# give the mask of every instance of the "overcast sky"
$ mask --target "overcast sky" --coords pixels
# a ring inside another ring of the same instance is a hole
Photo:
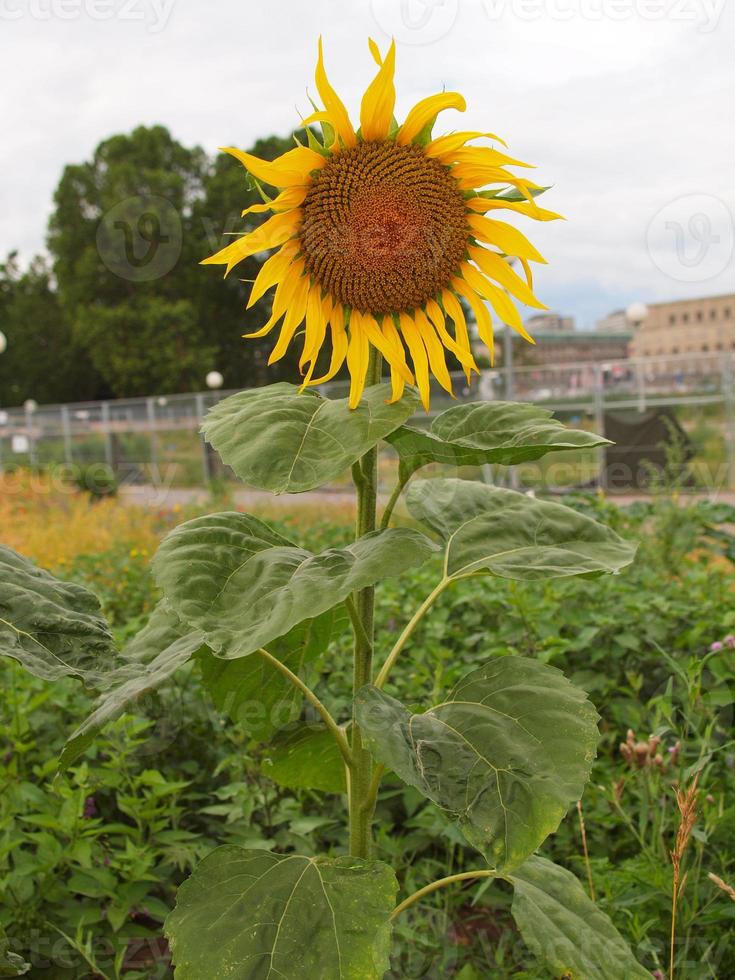
[[[597,317],[635,300],[652,301],[735,291],[733,250],[735,207],[733,96],[735,92],[735,10],[719,0],[259,0],[0,0],[0,101],[2,105],[0,255],[17,248],[26,259],[43,247],[52,194],[65,163],[85,161],[101,139],[143,123],[163,123],[185,144],[246,146],[259,136],[288,132],[309,108],[305,88],[312,88],[317,36],[322,32],[330,78],[356,116],[362,91],[375,69],[365,43],[371,35],[383,45],[392,33],[398,41],[398,118],[415,100],[444,88],[465,93],[469,111],[443,115],[439,126],[495,131],[506,139],[514,155],[538,164],[537,181],[555,185],[543,201],[570,220],[529,228],[550,263],[538,275],[539,294],[547,303],[590,327]]]

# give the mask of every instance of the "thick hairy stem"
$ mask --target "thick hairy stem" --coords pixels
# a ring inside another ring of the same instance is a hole
[[[365,804],[371,791],[372,775],[372,758],[364,746],[358,723],[353,715],[351,752],[353,761],[349,788],[350,852],[351,856],[366,858],[370,856],[372,812]],[[374,631],[374,587],[369,587],[356,593],[354,597],[354,612],[360,625],[355,627],[353,694],[371,681]],[[352,470],[357,490],[357,504],[356,539],[376,529],[377,490],[378,480],[377,467],[378,453],[377,446],[364,455]],[[381,375],[381,358],[377,351],[371,348],[366,385],[378,385]]]
[[[352,756],[349,744],[344,733],[329,711],[313,691],[294,673],[284,664],[266,650],[261,648],[256,652],[287,678],[294,686],[298,688],[319,713],[327,728],[335,739],[348,769],[352,767]]]
[[[479,870],[455,874],[435,881],[415,892],[396,907],[391,915],[391,920],[395,920],[400,914],[412,905],[437,890],[449,884],[466,880],[491,877],[499,877],[498,872],[491,870]]]

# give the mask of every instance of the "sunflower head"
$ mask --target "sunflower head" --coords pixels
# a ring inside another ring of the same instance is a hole
[[[303,121],[309,136],[309,146],[298,145],[271,163],[234,148],[226,148],[260,185],[275,189],[270,196],[260,187],[265,201],[242,212],[274,212],[265,222],[203,262],[226,265],[226,272],[254,253],[276,249],[262,266],[251,290],[249,307],[275,286],[270,318],[260,330],[244,336],[261,337],[281,326],[268,363],[281,359],[303,324],[303,347],[300,362],[304,386],[322,384],[334,377],[346,360],[351,379],[350,406],[360,403],[372,345],[391,366],[392,400],[400,399],[406,383],[417,385],[427,410],[431,374],[451,395],[453,391],[444,353],[450,350],[469,378],[476,371],[465,310],[472,311],[479,337],[493,354],[492,313],[531,342],[511,296],[530,306],[546,309],[533,295],[530,263],[545,261],[519,229],[488,215],[504,209],[541,221],[560,217],[536,205],[535,197],[544,189],[507,168],[529,166],[496,148],[499,138],[484,132],[456,132],[436,138],[431,135],[438,113],[448,109],[463,111],[466,103],[459,93],[445,92],[421,100],[398,126],[395,119],[395,44],[383,58],[374,42],[369,46],[379,68],[362,99],[358,131],[326,76],[320,40],[315,85],[323,106]],[[331,361],[323,376],[314,377],[317,358],[330,333]],[[309,126],[321,124],[321,141]],[[517,260],[523,276],[512,269]]]

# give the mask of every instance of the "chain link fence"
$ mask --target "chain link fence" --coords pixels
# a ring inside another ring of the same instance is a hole
[[[554,411],[563,423],[606,433],[623,419],[631,432],[639,431],[638,423],[661,414],[685,444],[693,488],[711,491],[735,488],[735,359],[730,352],[714,355],[683,355],[599,363],[521,366],[486,371],[468,387],[463,375],[453,375],[455,400],[435,385],[430,416],[418,414],[413,424],[427,425],[431,417],[462,400],[527,400]],[[233,392],[210,392],[42,406],[30,402],[21,408],[0,409],[0,471],[24,467],[39,468],[104,466],[119,483],[194,488],[229,476],[199,434],[200,423],[211,406]],[[513,477],[515,484],[529,487],[610,486],[606,451],[550,455],[543,461],[523,467]],[[333,382],[320,390],[331,398],[347,396],[349,382]],[[636,435],[636,446],[617,445],[617,453],[647,451]],[[648,445],[648,456],[660,456],[661,446]],[[493,479],[505,480],[505,474],[494,472]]]

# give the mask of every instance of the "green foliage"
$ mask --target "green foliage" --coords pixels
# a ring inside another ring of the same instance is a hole
[[[514,887],[512,913],[527,944],[540,959],[546,962],[555,976],[583,977],[587,980],[645,980],[651,975],[634,960],[628,946],[607,916],[600,912],[584,892],[576,878],[566,870],[541,857],[532,857],[511,877]]]
[[[435,548],[421,533],[410,529],[391,529],[366,535],[345,549],[330,549],[316,556],[293,545],[260,521],[248,515],[232,512],[197,518],[178,526],[164,541],[154,559],[154,571],[161,591],[184,622],[203,632],[207,644],[220,658],[234,659],[252,654],[305,620],[320,615],[345,600],[353,592],[422,564]]]
[[[324,485],[340,475],[414,413],[419,403],[418,397],[412,392],[395,404],[387,404],[390,385],[378,385],[369,389],[357,409],[349,410],[348,399],[329,400],[312,391],[300,392],[296,385],[280,384],[238,393],[222,401],[208,413],[202,428],[206,439],[238,476],[250,485],[277,493],[303,492]]]
[[[357,694],[357,720],[374,748],[375,756],[454,817],[468,841],[482,852],[491,868],[510,870],[524,862],[558,826],[570,804],[580,798],[589,775],[598,739],[597,714],[583,692],[573,687],[559,670],[522,657],[493,659],[464,677],[442,703],[422,713],[413,715],[397,700],[370,686]]]
[[[390,944],[389,917],[398,887],[393,871],[385,864],[344,857],[334,859],[278,855],[223,846],[208,856],[179,891],[176,908],[165,923],[180,980],[222,980],[234,976],[267,976],[269,972],[289,980],[320,976],[343,980],[381,980],[387,970]]]
[[[433,419],[428,430],[405,424],[387,437],[399,454],[401,478],[405,481],[418,469],[432,462],[461,466],[476,466],[493,463],[511,465],[538,459],[550,452],[597,447],[609,441],[588,431],[569,429],[553,417],[551,411],[532,404],[505,402],[484,402],[458,405],[446,410]]]
[[[133,940],[156,937],[180,881],[204,858],[181,888],[167,925],[178,977],[248,976],[271,970],[287,977],[473,976],[538,978],[559,973],[603,978],[641,976],[665,965],[671,880],[667,854],[678,828],[669,787],[674,778],[685,786],[697,770],[713,801],[696,826],[680,920],[682,947],[676,963],[684,971],[698,927],[708,935],[702,959],[710,973],[729,975],[729,953],[712,938],[728,917],[714,907],[707,869],[731,878],[725,794],[733,779],[727,755],[732,668],[723,643],[704,657],[707,646],[735,628],[728,577],[711,564],[720,525],[684,513],[692,549],[673,571],[648,544],[636,566],[624,537],[645,533],[661,519],[661,510],[624,514],[593,498],[573,498],[571,508],[462,480],[418,481],[409,492],[409,510],[443,542],[441,550],[412,527],[374,532],[374,433],[366,440],[364,415],[346,412],[339,423],[340,446],[364,446],[355,474],[361,534],[353,542],[332,527],[306,548],[292,528],[272,528],[251,515],[231,512],[190,519],[167,537],[155,558],[155,574],[165,598],[141,633],[105,662],[103,699],[63,756],[69,775],[51,784],[59,735],[44,708],[50,693],[33,677],[17,692],[18,665],[9,661],[11,721],[2,729],[13,750],[0,766],[0,921],[19,954],[30,928],[55,929],[73,960],[70,977],[167,975],[160,950],[142,965],[129,957]],[[580,857],[577,825],[562,815],[580,797],[592,765],[585,801],[589,865]],[[545,839],[549,854],[585,875],[600,897],[597,909],[570,872],[528,855]],[[82,695],[64,676],[53,693],[65,720],[82,714]],[[16,559],[11,571],[68,600],[70,588]],[[279,453],[294,464],[314,425],[286,427]],[[605,706],[600,759],[593,765],[597,717],[584,691]],[[88,602],[62,607],[84,636]],[[642,750],[633,733],[616,749],[632,725],[655,733]],[[98,935],[115,941],[112,954],[100,958],[92,941]],[[165,751],[166,777],[151,757],[151,742]],[[354,829],[371,825],[377,824],[372,846]],[[344,793],[349,787],[351,834],[345,824]],[[367,655],[373,647],[380,670],[375,679]],[[251,721],[249,707],[260,700],[264,714]],[[466,886],[461,870],[486,879]],[[219,714],[201,702],[203,686]],[[145,605],[132,595],[137,616]]]
[[[76,584],[62,583],[9,548],[0,546],[0,655],[13,658],[35,675],[50,680],[69,675],[98,679],[111,669],[111,659],[114,654],[111,634],[100,614],[99,602],[88,590]]]

